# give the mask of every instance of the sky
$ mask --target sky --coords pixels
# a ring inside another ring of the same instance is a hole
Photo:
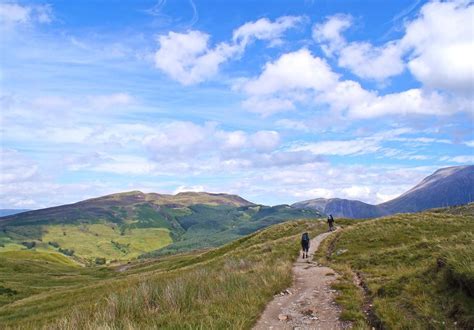
[[[74,202],[111,193],[134,190],[172,194],[184,191],[222,192],[236,194],[254,202],[271,205],[294,202],[319,197],[356,199],[370,203],[379,203],[396,197],[439,168],[474,163],[474,66],[474,7],[471,1],[429,1],[329,0],[227,0],[158,0],[0,1],[0,208],[40,208]]]

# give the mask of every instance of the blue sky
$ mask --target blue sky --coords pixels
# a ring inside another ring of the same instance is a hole
[[[474,6],[468,1],[387,1],[381,6],[379,1],[201,1],[197,0],[123,1],[0,1],[1,70],[0,75],[1,139],[0,208],[38,208],[72,202],[109,193],[132,190],[166,193],[185,191],[233,192],[255,202],[270,204],[288,203],[316,197],[341,197],[376,203],[395,197],[438,168],[474,163],[473,68]]]

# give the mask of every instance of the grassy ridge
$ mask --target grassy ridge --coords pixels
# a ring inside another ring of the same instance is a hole
[[[334,286],[342,292],[337,301],[344,307],[343,317],[364,324],[364,310],[368,310],[372,325],[381,326],[391,329],[422,329],[429,328],[438,329],[459,327],[470,329],[474,327],[474,300],[473,296],[474,270],[474,217],[463,212],[461,216],[443,213],[404,214],[350,225],[326,242],[320,254],[321,261],[326,262],[344,275],[342,280]],[[361,281],[366,290],[365,295],[353,284],[354,280]]]
[[[74,204],[23,213],[7,217],[0,218],[0,253],[5,251],[30,249],[42,251],[59,251],[75,257],[85,263],[93,263],[99,258],[102,263],[104,258],[109,262],[115,260],[130,260],[142,255],[146,257],[174,254],[192,250],[219,246],[268,226],[293,219],[311,219],[321,216],[317,211],[295,209],[285,205],[271,207],[252,204],[236,196],[216,194],[185,193],[172,196],[132,192],[107,196]],[[208,204],[193,204],[201,201]]]
[[[130,268],[122,272],[112,272],[110,268],[97,268],[81,269],[87,273],[80,275],[77,284],[38,293],[32,292],[30,296],[0,308],[0,324],[14,328],[35,328],[42,326],[49,328],[146,328],[150,327],[181,328],[249,328],[255,321],[261,311],[274,294],[286,287],[291,281],[291,265],[299,249],[299,238],[302,231],[310,231],[313,236],[325,229],[325,225],[318,221],[292,221],[275,226],[242,238],[222,247],[205,252],[176,256],[164,257],[158,260],[133,263]],[[78,272],[77,268],[71,266],[70,271]],[[48,283],[49,279],[39,280]]]

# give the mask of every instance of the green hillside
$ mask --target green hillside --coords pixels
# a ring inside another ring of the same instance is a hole
[[[336,299],[344,307],[343,318],[365,324],[367,318],[373,327],[391,329],[474,329],[474,203],[465,206],[434,210],[417,214],[404,214],[357,223],[341,221],[349,226],[326,241],[323,249],[319,252],[320,260],[344,275],[343,279],[334,287],[343,293]],[[353,282],[360,282],[363,289],[357,288]]]
[[[116,194],[88,200],[73,204],[33,211],[0,218],[0,253],[6,251],[31,250],[59,252],[86,264],[130,260],[142,255],[155,256],[217,246],[221,245],[265,227],[291,219],[312,218],[321,216],[317,211],[295,209],[285,205],[270,207],[254,204],[234,195],[202,193],[182,193],[175,195],[146,194],[134,191],[127,193]]]
[[[0,324],[5,328],[24,329],[43,327],[53,329],[191,328],[225,328],[250,329],[271,298],[291,283],[291,266],[298,253],[301,232],[308,231],[312,237],[326,230],[326,222],[315,220],[301,220],[277,224],[238,239],[221,247],[203,251],[138,260],[115,266],[82,267],[60,254],[36,250],[0,252]],[[343,309],[342,318],[353,321],[355,328],[418,329],[471,329],[474,324],[474,205],[458,208],[440,209],[418,214],[404,214],[379,219],[358,221],[337,219],[337,223],[345,228],[324,240],[319,253],[320,262],[325,263],[342,275],[334,287],[341,292],[336,299]],[[266,210],[261,218],[269,217],[275,210]],[[189,228],[197,224],[188,219]]]
[[[105,267],[79,267],[70,263],[69,259],[58,255],[56,261],[45,253],[34,251],[20,251],[0,253],[0,283],[1,287],[0,324],[5,327],[24,329],[43,327],[50,329],[142,328],[248,328],[253,324],[268,301],[291,282],[291,264],[298,252],[300,233],[306,230],[315,235],[325,230],[325,224],[319,221],[290,221],[252,234],[222,247],[205,252],[163,257],[157,260],[144,260],[117,268]]]

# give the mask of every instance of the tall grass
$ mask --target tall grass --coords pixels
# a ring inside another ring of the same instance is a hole
[[[330,250],[328,254],[320,253],[320,260],[328,263],[344,275],[337,285],[343,293],[337,298],[344,308],[343,315],[348,319],[360,321],[363,315],[362,311],[369,303],[377,325],[392,329],[441,329],[458,327],[469,329],[474,328],[474,299],[472,293],[474,274],[474,217],[467,215],[456,215],[428,212],[417,214],[405,214],[354,224],[325,243],[326,251]],[[365,296],[360,296],[361,291],[354,288],[353,279],[354,274],[359,274],[364,283],[366,290]]]
[[[222,329],[226,328],[247,329],[253,325],[269,300],[292,282],[291,267],[299,249],[299,238],[302,231],[309,231],[313,236],[325,230],[325,224],[318,221],[300,221],[281,224],[256,233],[217,249],[190,256],[184,255],[156,261],[156,267],[147,263],[135,265],[128,273],[117,275],[117,279],[109,280],[76,294],[77,302],[81,297],[90,299],[89,303],[79,303],[74,305],[71,300],[60,310],[62,315],[57,313],[47,318],[39,316],[33,320],[31,316],[19,313],[20,305],[15,309],[20,317],[15,319],[3,318],[8,326],[22,328],[73,329],[135,329],[152,328],[175,329]],[[48,296],[48,299],[66,299],[59,294]],[[0,324],[2,321],[2,312],[0,308]],[[165,265],[159,266],[162,261]]]

